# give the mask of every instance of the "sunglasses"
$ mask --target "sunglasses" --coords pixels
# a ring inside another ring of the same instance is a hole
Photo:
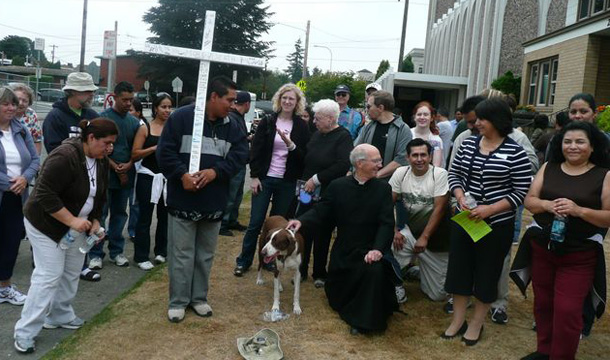
[[[334,95],[337,97],[344,97],[348,95],[349,94],[345,92],[341,92]]]

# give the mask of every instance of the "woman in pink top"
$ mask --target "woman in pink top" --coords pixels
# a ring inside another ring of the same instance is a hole
[[[242,250],[236,261],[235,276],[241,276],[252,265],[258,236],[267,213],[270,201],[272,201],[271,215],[279,215],[286,216],[291,203],[295,196],[296,180],[301,178],[304,162],[306,145],[310,137],[310,133],[306,122],[298,115],[304,111],[305,105],[305,98],[300,89],[293,84],[284,84],[275,94],[272,100],[274,113],[260,121],[251,146],[250,165],[252,200],[250,221],[243,240]]]

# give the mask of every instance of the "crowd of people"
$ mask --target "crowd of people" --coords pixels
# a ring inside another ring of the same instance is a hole
[[[602,316],[605,302],[605,269],[602,242],[610,223],[609,138],[595,126],[596,105],[593,96],[579,93],[570,100],[567,111],[556,114],[553,129],[546,115],[539,114],[529,135],[514,125],[515,98],[492,89],[465,99],[451,120],[448,111],[424,100],[413,106],[411,116],[401,115],[392,94],[374,82],[366,87],[365,112],[349,107],[351,88],[344,84],[336,86],[333,99],[323,99],[309,106],[303,92],[293,84],[282,85],[272,98],[273,113],[263,118],[252,135],[243,117],[250,111],[251,95],[223,76],[211,80],[206,96],[204,129],[198,172],[189,173],[196,103],[187,102],[176,109],[170,94],[158,92],[152,101],[152,118],[148,121],[130,83],[119,82],[114,89],[114,105],[99,114],[90,108],[96,86],[87,73],[72,73],[64,86],[65,98],[55,103],[41,127],[31,105],[34,92],[22,83],[0,89],[0,301],[25,306],[13,332],[18,352],[34,352],[35,340],[42,328],[80,328],[84,323],[71,308],[80,280],[100,281],[106,243],[110,262],[120,267],[128,266],[123,233],[129,219],[136,266],[147,271],[167,261],[169,276],[168,321],[181,322],[189,307],[199,317],[213,316],[208,300],[209,280],[219,235],[236,236],[232,231],[245,231],[233,274],[241,278],[251,268],[261,227],[268,214],[286,216],[289,228],[302,233],[305,240],[300,271],[302,282],[311,275],[315,288],[324,288],[329,304],[350,327],[351,334],[384,331],[388,318],[408,299],[405,278],[418,278],[422,292],[431,300],[439,302],[452,319],[439,337],[448,340],[459,337],[469,347],[479,343],[487,316],[496,324],[507,324],[509,272],[522,291],[532,282],[537,349],[523,359],[574,358],[580,337],[589,335],[595,316]],[[27,296],[10,283],[20,242],[26,234],[32,247],[34,268]],[[477,241],[450,217],[465,211],[469,222],[485,222],[491,230]],[[248,226],[237,222],[248,167],[252,197]],[[519,242],[523,208],[534,214],[534,220]],[[151,227],[156,208],[156,228],[151,258]],[[520,246],[511,270],[511,247],[517,241]],[[474,312],[467,322],[466,311],[474,296]],[[40,167],[41,143],[49,155]],[[263,267],[273,272],[278,265],[273,261]]]

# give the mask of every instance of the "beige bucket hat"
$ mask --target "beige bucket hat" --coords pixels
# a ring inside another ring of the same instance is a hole
[[[91,75],[85,72],[75,72],[69,74],[67,78],[66,85],[62,89],[63,91],[68,90],[72,90],[81,92],[90,91],[94,91],[98,89],[98,87],[94,85],[93,79],[92,79]]]
[[[238,350],[242,357],[247,360],[280,360],[284,357],[283,352],[280,347],[279,337],[277,333],[270,329],[267,328],[260,331],[250,338],[237,338],[237,344]]]

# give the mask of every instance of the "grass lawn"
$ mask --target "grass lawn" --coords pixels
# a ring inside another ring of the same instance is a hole
[[[48,359],[241,359],[236,346],[236,337],[250,337],[262,328],[269,327],[279,334],[286,359],[517,359],[535,350],[535,333],[531,329],[533,319],[531,287],[527,300],[523,298],[511,281],[509,305],[509,323],[503,326],[487,321],[482,341],[471,349],[466,347],[457,339],[445,342],[438,336],[450,322],[450,316],[442,312],[442,304],[429,301],[419,290],[419,283],[406,283],[409,301],[401,307],[408,315],[397,313],[390,319],[388,330],[382,335],[350,336],[348,327],[328,305],[323,289],[315,289],[311,280],[303,283],[301,289],[301,306],[304,313],[279,323],[267,323],[262,320],[262,313],[271,308],[273,295],[272,274],[265,273],[265,285],[255,285],[256,272],[251,270],[242,279],[232,275],[236,255],[240,252],[243,234],[238,232],[234,238],[220,236],[212,274],[209,300],[214,312],[212,318],[200,318],[189,310],[184,321],[178,324],[169,323],[166,317],[168,298],[168,278],[165,266],[155,269],[130,291],[110,305],[102,312],[44,357]],[[579,359],[610,359],[610,323],[606,314],[594,327],[591,337],[582,341],[577,355]],[[292,287],[289,278],[284,276],[281,309],[287,312],[292,310]],[[249,212],[250,201],[248,196],[242,204],[242,223],[246,223]]]

